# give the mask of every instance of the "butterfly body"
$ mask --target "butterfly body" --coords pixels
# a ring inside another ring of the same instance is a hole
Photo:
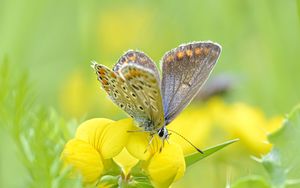
[[[95,70],[102,87],[107,93],[111,100],[133,118],[139,127],[144,131],[148,132],[152,135],[157,134],[163,140],[168,139],[169,135],[168,131],[166,127],[191,101],[198,92],[209,76],[221,52],[221,47],[217,44],[210,42],[195,42],[182,45],[166,53],[163,57],[161,62],[162,72],[162,79],[161,81],[159,72],[155,64],[147,55],[142,52],[130,50],[123,55],[118,61],[112,70],[102,65],[95,63],[92,66]]]

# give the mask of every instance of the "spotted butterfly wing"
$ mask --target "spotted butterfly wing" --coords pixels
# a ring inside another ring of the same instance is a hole
[[[196,42],[180,46],[166,53],[162,59],[162,75],[163,75],[161,87],[165,117],[166,124],[169,124],[191,101],[198,92],[209,76],[219,56],[221,51],[221,47],[217,44],[210,42]]]
[[[136,99],[139,105],[139,109],[150,115],[146,123],[143,121],[138,121],[143,128],[148,131],[156,130],[162,127],[164,122],[163,110],[162,103],[162,98],[160,92],[160,78],[158,69],[154,62],[144,53],[139,51],[129,50],[120,58],[114,67],[113,70],[123,76],[130,88],[136,92],[138,97]]]
[[[120,71],[124,77],[129,87],[137,93],[138,108],[140,111],[147,114],[149,119],[145,120],[141,120],[137,119],[141,126],[147,131],[151,131],[155,132],[159,129],[164,126],[164,116],[163,112],[162,99],[160,91],[159,83],[155,76],[154,72],[148,69],[142,67],[137,64],[130,63],[123,67]]]
[[[105,66],[100,64],[94,63],[92,65],[96,72],[98,80],[100,81],[102,87],[106,92],[112,101],[131,116],[133,117],[137,114],[136,113],[138,106],[135,101],[133,96],[131,95],[135,95],[134,91],[130,91],[131,89],[120,75],[114,72]],[[146,118],[146,115],[144,115],[144,118]]]
[[[120,69],[122,69],[122,67],[129,64],[129,63],[137,65],[144,68],[144,69],[151,70],[154,75],[158,81],[160,80],[159,73],[155,64],[152,59],[142,52],[131,50],[129,50],[123,55],[121,57],[115,65],[113,69],[114,72],[119,72]]]
[[[120,107],[132,117],[133,117],[140,127],[147,131],[153,131],[162,126],[164,121],[163,114],[162,100],[160,92],[159,81],[159,74],[153,61],[142,52],[130,51],[123,55],[113,69],[113,71],[102,65],[96,64],[93,66],[96,71],[98,78],[103,88],[108,94],[114,103]]]

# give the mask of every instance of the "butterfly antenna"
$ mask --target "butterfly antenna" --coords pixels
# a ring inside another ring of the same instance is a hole
[[[173,130],[168,129],[168,131],[172,132],[173,133],[174,133],[182,138],[186,141],[200,153],[203,154],[205,153],[197,147],[191,142],[186,138],[177,132]]]

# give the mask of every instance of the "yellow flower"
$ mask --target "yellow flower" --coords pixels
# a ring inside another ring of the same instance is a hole
[[[135,132],[131,133],[126,131],[137,129],[132,119],[129,118],[118,121],[114,121],[107,119],[98,118],[89,120],[81,124],[78,128],[74,139],[70,140],[66,145],[61,157],[65,163],[73,166],[83,177],[84,183],[92,183],[98,181],[105,173],[111,169],[105,165],[107,164],[106,160],[112,159],[121,167],[122,171],[121,177],[128,182],[131,177],[130,171],[139,161],[144,172],[155,187],[168,187],[169,185],[183,176],[185,171],[185,164],[183,151],[180,145],[170,140],[170,142],[165,144],[161,151],[161,139],[155,136],[149,148],[147,149],[149,141],[149,133],[139,132]]]
[[[157,135],[155,135],[150,146],[148,146],[149,142],[149,133],[135,132],[137,133],[131,133],[126,147],[129,153],[136,158],[144,162],[142,164],[144,169],[151,179],[152,183],[156,187],[168,187],[169,185],[183,176],[185,171],[185,163],[184,158],[183,147],[178,143],[174,142],[171,140],[167,141],[170,143],[165,143],[162,150],[161,149],[162,145],[161,140]]]
[[[102,161],[101,155],[91,146],[87,143],[80,140],[74,139],[69,141],[66,145],[64,150],[62,154],[62,157],[65,163],[70,164],[80,173],[83,177],[84,182],[89,183],[93,182],[103,173],[104,167]]]
[[[69,141],[66,145],[62,154],[62,158],[65,163],[73,166],[83,177],[83,181],[86,183],[91,183],[99,179],[102,174],[107,170],[104,165],[105,159],[109,159],[114,157],[122,151],[125,145],[128,138],[127,132],[128,128],[132,123],[132,119],[126,119],[116,122],[108,119],[98,118],[89,120],[80,125],[77,130],[75,138]]]
[[[184,154],[183,156],[182,148],[177,144],[170,142],[170,144],[166,144],[162,151],[161,152],[157,152],[153,155],[146,168],[147,171],[155,187],[166,187],[170,186],[173,182],[181,178],[184,174],[186,166],[185,165]]]

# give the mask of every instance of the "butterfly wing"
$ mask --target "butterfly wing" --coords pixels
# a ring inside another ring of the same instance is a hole
[[[122,67],[127,65],[130,64],[139,65],[139,66],[152,71],[152,73],[156,78],[159,82],[158,82],[160,85],[160,79],[159,72],[155,64],[145,53],[137,51],[129,50],[122,56],[121,57],[116,64],[113,69],[114,72],[119,72]]]
[[[154,62],[142,52],[130,51],[123,55],[113,69],[113,71],[103,65],[101,65],[94,63],[93,65],[103,89],[107,92],[112,101],[120,107],[132,117],[134,118],[138,125],[148,131],[156,130],[162,126],[164,121],[162,102],[159,83],[159,74]]]
[[[112,101],[118,106],[126,112],[132,117],[137,117],[140,119],[147,119],[147,114],[142,113],[138,113],[138,106],[137,102],[132,95],[136,95],[135,91],[131,91],[131,89],[120,75],[114,72],[105,66],[96,63],[92,63],[94,64],[92,65],[96,72],[98,80],[100,81],[102,87],[106,92]]]
[[[165,117],[166,124],[169,124],[191,101],[198,92],[209,76],[219,56],[221,51],[221,47],[217,44],[210,42],[196,42],[180,46],[170,51],[165,54],[162,60],[162,75],[163,75],[161,88],[162,92]]]
[[[156,131],[164,125],[164,116],[163,112],[162,99],[160,91],[159,82],[156,77],[154,72],[151,70],[138,65],[138,64],[129,63],[128,65],[123,66],[120,70],[121,74],[127,82],[129,88],[134,91],[137,95],[136,99],[138,102],[138,109],[144,113],[148,114],[150,120],[148,124],[144,124],[143,127],[146,130],[152,131]],[[137,120],[138,122],[141,120]]]

